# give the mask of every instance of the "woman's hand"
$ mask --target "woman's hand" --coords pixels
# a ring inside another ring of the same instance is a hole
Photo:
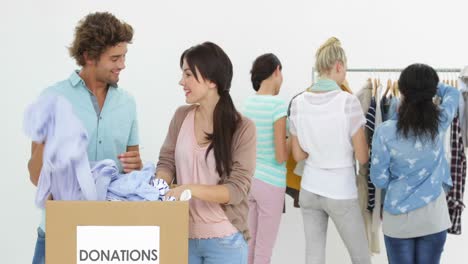
[[[188,189],[189,189],[190,185],[181,185],[169,190],[165,195],[166,198],[170,197],[174,197],[177,201],[179,201],[182,193],[183,192]]]

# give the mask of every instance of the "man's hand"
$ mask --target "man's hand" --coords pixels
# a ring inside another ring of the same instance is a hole
[[[122,165],[123,170],[126,174],[134,170],[140,170],[142,167],[142,161],[140,157],[139,151],[128,151],[118,155],[118,157]]]

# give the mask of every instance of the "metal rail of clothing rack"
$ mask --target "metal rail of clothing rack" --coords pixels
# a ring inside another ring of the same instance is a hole
[[[364,72],[379,73],[388,72],[386,73],[395,72],[399,72],[403,71],[403,69],[397,68],[350,68],[345,71],[350,72]],[[458,73],[463,69],[457,68],[433,68],[438,72],[454,73]],[[314,83],[316,76],[316,70],[314,66],[312,69],[312,83]]]

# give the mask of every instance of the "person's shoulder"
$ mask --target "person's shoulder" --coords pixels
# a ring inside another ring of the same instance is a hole
[[[380,126],[385,127],[396,127],[397,125],[398,120],[394,119],[390,119],[386,121],[385,121],[380,124]]]
[[[198,106],[196,105],[190,104],[188,105],[182,105],[177,108],[174,114],[174,117],[180,117],[185,118],[186,115],[192,110]]]
[[[378,133],[381,135],[385,135],[389,137],[396,134],[397,128],[397,120],[396,120],[391,119],[384,122],[383,122],[378,126],[377,127],[375,132],[376,134]]]
[[[111,87],[108,89],[115,89],[115,91],[119,96],[122,99],[130,101],[134,103],[135,103],[135,99],[133,95],[127,90],[120,87],[116,88],[117,87]]]
[[[246,116],[240,113],[240,118],[238,126],[238,130],[241,131],[248,130],[250,128],[256,129],[254,121],[249,118]]]
[[[272,96],[271,101],[275,103],[277,105],[286,105],[288,102],[284,99],[283,98],[278,96],[277,94],[276,96]]]
[[[188,112],[193,109],[197,107],[197,105],[193,104],[185,104],[187,105],[182,105],[178,107],[177,106],[176,112]]]
[[[347,92],[343,91],[342,93],[345,98],[346,98],[346,102],[349,104],[361,105],[361,102],[357,95],[351,94]]]
[[[308,92],[305,90],[303,91],[298,93],[294,95],[288,103],[287,114],[289,117],[291,113],[291,109],[295,108],[298,100],[304,99],[305,95]]]
[[[57,82],[49,86],[42,90],[41,95],[62,95],[66,93],[67,89],[71,88],[71,85],[68,79],[66,79]]]
[[[255,95],[250,95],[248,96],[244,99],[242,103],[242,107],[249,107],[253,104],[255,104],[257,99]]]
[[[352,94],[348,92],[344,91],[340,91],[339,94],[344,97],[348,99],[349,100],[358,100],[357,96],[354,94]]]
[[[291,98],[290,103],[290,104],[294,101],[298,99],[303,98],[308,94],[310,93],[306,91],[308,90],[303,90],[305,91],[302,91],[296,94]]]

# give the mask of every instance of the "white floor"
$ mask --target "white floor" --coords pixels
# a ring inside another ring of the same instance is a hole
[[[294,208],[292,199],[287,195],[286,202],[286,212],[283,216],[279,232],[272,259],[272,264],[280,264],[284,263],[293,264],[300,264],[305,263],[304,257],[305,253],[305,242],[303,232],[303,227],[302,216],[299,208]],[[461,264],[468,263],[468,237],[465,232],[462,236],[449,235],[442,258],[441,264]],[[351,263],[346,249],[337,232],[333,222],[330,221],[328,230],[327,247],[327,251],[326,256],[328,264],[342,264]],[[372,257],[372,263],[379,264],[388,263],[386,256],[385,247],[382,235],[381,240],[381,253],[377,254]],[[467,226],[468,222],[465,215],[463,223],[463,226]]]

